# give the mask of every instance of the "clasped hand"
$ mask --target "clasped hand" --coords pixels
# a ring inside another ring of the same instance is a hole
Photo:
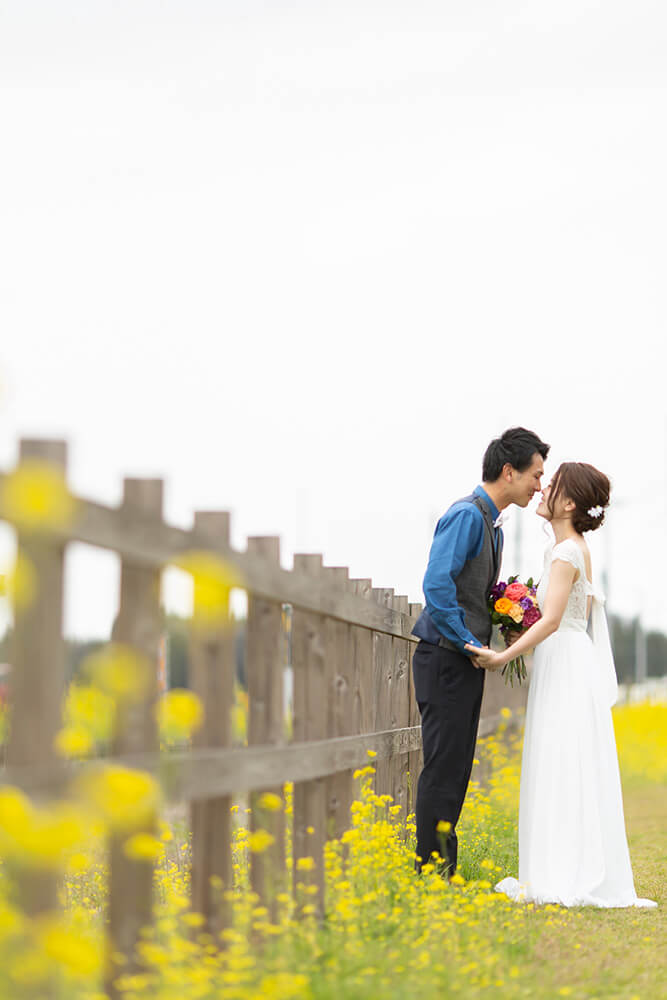
[[[471,658],[472,662],[475,667],[494,671],[501,669],[504,665],[504,658],[501,654],[487,647],[478,647],[471,644],[466,644],[465,647],[468,652],[472,654]]]

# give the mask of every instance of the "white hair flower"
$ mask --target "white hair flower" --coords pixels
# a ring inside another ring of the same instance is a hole
[[[590,517],[597,518],[601,516],[603,512],[604,508],[600,505],[589,508],[587,512]]]

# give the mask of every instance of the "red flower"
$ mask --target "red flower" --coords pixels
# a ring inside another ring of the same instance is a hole
[[[516,582],[509,585],[506,589],[504,596],[506,598],[514,603],[516,603],[528,593],[528,588],[523,584]]]
[[[541,613],[537,607],[532,607],[525,610],[523,620],[524,627],[529,627],[537,622],[541,617]]]

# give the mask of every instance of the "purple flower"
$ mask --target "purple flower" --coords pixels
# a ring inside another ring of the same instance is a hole
[[[533,606],[532,600],[528,597],[524,597],[518,602],[521,607],[525,610]]]

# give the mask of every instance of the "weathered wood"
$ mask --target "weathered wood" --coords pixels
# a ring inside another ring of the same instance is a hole
[[[410,653],[411,645],[406,639],[392,638],[392,679],[389,703],[390,714],[388,728],[404,728],[410,725],[410,697],[409,693]],[[390,790],[395,805],[400,805],[401,811],[398,815],[399,821],[404,822],[407,815],[408,791],[408,755],[396,755],[390,763],[392,786]],[[397,596],[392,599],[393,608],[405,614],[408,609],[408,598],[404,596]]]
[[[131,647],[137,656],[137,670],[143,672],[142,687],[133,698],[118,702],[113,747],[116,754],[156,750],[159,746],[155,710],[158,695],[157,668],[161,627],[160,594],[160,571],[144,565],[137,565],[128,557],[121,561],[120,606],[112,631],[112,641]],[[142,928],[148,926],[152,919],[152,893],[153,865],[149,862],[128,857],[125,851],[128,831],[116,831],[110,837],[109,933],[111,953],[124,956],[123,972],[130,972],[142,968],[136,949]],[[163,482],[157,479],[125,479],[123,507],[129,517],[132,511],[139,511],[157,521],[162,518]],[[158,816],[153,815],[140,822],[131,832],[155,834]],[[117,971],[112,965],[107,974],[107,989],[112,999],[119,995],[115,983]]]
[[[21,767],[49,765],[55,761],[54,740],[61,725],[61,708],[64,691],[64,664],[62,630],[63,602],[64,549],[62,542],[39,532],[31,533],[21,529],[17,538],[17,565],[29,567],[35,582],[35,591],[27,606],[19,601],[14,610],[11,687],[12,713],[7,758],[8,764]],[[54,874],[26,870],[19,874],[19,890],[24,910],[31,915],[57,908],[57,886]],[[51,464],[66,475],[67,452],[65,442],[21,440],[19,462],[35,459]]]
[[[152,520],[139,510],[124,508],[113,509],[90,501],[77,498],[74,516],[70,527],[52,528],[51,537],[62,542],[77,541],[112,550],[135,565],[163,567],[188,551],[206,549],[219,555],[236,568],[249,591],[268,600],[285,603],[379,631],[409,639],[414,622],[411,617],[395,611],[376,600],[363,600],[353,593],[342,590],[324,578],[310,579],[305,574],[285,570],[273,562],[250,551],[241,553],[219,542],[214,545],[195,530],[190,531]],[[11,520],[11,512],[3,507],[1,487],[6,476],[0,472],[0,519]],[[393,591],[382,589],[380,593],[393,595]]]
[[[370,629],[353,625],[354,683],[353,706],[353,733],[359,734],[372,732],[374,727],[374,703],[372,683],[372,650],[373,634]],[[372,601],[372,580],[368,579],[352,580],[356,594]]]
[[[191,804],[192,851],[191,874],[192,883],[191,900],[193,910],[204,915],[206,929],[218,943],[220,930],[229,925],[231,913],[223,892],[232,888],[231,825],[231,795],[198,800]],[[218,625],[193,629],[190,636],[190,686],[201,700],[204,710],[203,726],[193,735],[193,745],[197,747],[228,747],[231,743],[231,711],[233,703],[234,666],[234,644],[229,622],[222,621]],[[225,543],[229,542],[230,518],[229,512],[195,512],[195,529],[203,536]]]
[[[167,799],[174,802],[191,801],[258,789],[283,781],[307,782],[336,772],[368,763],[368,750],[375,751],[378,760],[418,750],[421,745],[421,729],[417,726],[385,732],[373,732],[357,736],[293,743],[281,748],[270,746],[224,749],[209,749],[137,754],[89,761],[83,764],[61,763],[51,765],[6,768],[0,772],[3,783],[15,785],[32,794],[48,793],[61,794],[76,775],[101,765],[120,764],[146,771],[160,779]],[[510,728],[521,725],[523,721],[523,712],[517,709],[507,721],[501,715],[480,720],[478,738],[488,735],[502,724]]]
[[[372,729],[377,730],[387,730],[391,728],[391,708],[393,697],[394,661],[391,635],[374,631],[372,643],[372,692],[373,702]],[[393,795],[392,763],[388,760],[378,760],[376,765],[375,790],[378,795],[388,794]],[[389,606],[393,598],[394,590],[388,587],[372,591],[376,598]]]
[[[414,813],[416,806],[417,783],[423,766],[423,752],[420,738],[417,748],[408,753],[408,784],[409,788],[408,801],[408,813]],[[411,645],[408,651],[408,670],[409,704],[408,727],[421,729],[421,716],[416,698],[412,665],[412,658],[416,647]]]
[[[300,741],[321,741],[326,732],[327,722],[327,686],[326,627],[324,617],[295,607],[292,626],[292,654],[295,700],[293,739]],[[324,905],[324,846],[326,838],[326,782],[323,776],[340,769],[334,766],[324,770],[288,775],[295,780],[293,798],[293,883],[296,900],[303,905],[303,901],[299,891],[299,884],[317,886],[316,898],[310,900],[321,916]],[[294,558],[294,570],[317,583],[322,573],[322,557],[318,555],[296,554]],[[309,755],[313,744],[301,742],[301,746],[307,746],[306,754],[311,765],[314,759]],[[311,869],[299,867],[310,859],[314,862]]]
[[[248,726],[248,746],[272,744],[278,747],[285,743],[285,723],[283,711],[283,684],[286,661],[286,646],[281,617],[282,604],[250,594],[248,605],[246,659],[249,707]],[[267,786],[251,795],[251,829],[253,833],[264,829],[274,840],[266,850],[251,851],[251,884],[270,913],[273,920],[277,919],[278,909],[277,896],[286,887],[285,818],[282,783]],[[279,538],[248,538],[248,550],[279,565]],[[279,808],[271,808],[268,804],[280,801]]]
[[[327,736],[340,737],[354,734],[353,721],[353,692],[354,654],[351,627],[348,623],[328,617],[326,621],[327,665],[330,709],[327,722]],[[331,776],[327,783],[327,832],[329,837],[340,837],[350,824],[350,809],[353,799],[353,771],[347,770]],[[325,568],[325,574],[335,579],[342,589],[351,589],[347,568]]]
[[[411,752],[408,756],[408,783],[407,814],[414,813],[416,805],[416,796],[418,779],[423,766],[423,754],[420,742],[419,748]],[[408,660],[408,691],[409,705],[407,725],[413,727],[421,726],[421,717],[416,699],[412,666],[412,659],[416,646],[412,643],[407,652]],[[412,619],[416,621],[423,610],[423,603],[409,603],[409,613]]]

